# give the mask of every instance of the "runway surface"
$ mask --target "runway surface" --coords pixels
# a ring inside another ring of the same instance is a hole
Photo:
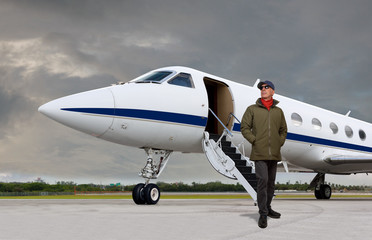
[[[148,205],[140,206],[136,205],[130,200],[7,200],[0,200],[0,240],[47,239],[103,239],[107,240],[126,239],[188,239],[214,239],[228,240],[254,239],[370,239],[372,231],[372,199],[336,199],[326,200],[304,199],[274,199],[272,208],[282,213],[282,217],[278,219],[268,219],[269,228],[261,229],[257,226],[258,215],[257,207],[253,206],[252,201],[247,199],[179,200],[171,200],[161,199],[157,205]]]

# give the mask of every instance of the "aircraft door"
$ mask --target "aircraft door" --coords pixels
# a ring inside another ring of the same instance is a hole
[[[207,91],[208,97],[209,107],[227,127],[230,131],[233,124],[232,118],[229,122],[229,117],[230,113],[234,113],[234,109],[233,98],[230,91],[229,87],[225,83],[206,77],[203,79]],[[224,128],[213,115],[209,110],[208,116],[208,120],[206,128],[206,132],[217,134],[222,134]]]

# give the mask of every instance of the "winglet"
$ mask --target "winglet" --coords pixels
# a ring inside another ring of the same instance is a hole
[[[257,86],[260,81],[260,79],[257,79],[254,85],[252,86],[255,88],[257,88]]]

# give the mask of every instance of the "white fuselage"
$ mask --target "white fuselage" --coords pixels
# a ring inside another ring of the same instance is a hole
[[[163,149],[184,152],[202,153],[202,142],[204,130],[220,134],[222,130],[220,125],[210,114],[209,107],[213,110],[223,122],[227,122],[227,118],[230,112],[240,120],[248,106],[255,103],[260,94],[259,89],[224,79],[192,69],[183,67],[167,67],[161,69],[157,69],[127,83],[81,93],[54,100],[40,107],[39,111],[59,122],[75,129],[108,141],[139,148],[146,148]],[[326,173],[345,173],[372,172],[372,161],[358,161],[359,157],[364,160],[372,159],[372,124],[326,110],[276,94],[274,98],[280,101],[279,106],[284,112],[288,128],[287,140],[282,149],[283,160],[293,167]],[[227,126],[233,133],[232,141],[237,145],[243,142],[245,153],[249,157],[251,146],[242,136],[240,132],[240,123],[233,117]],[[184,86],[170,83],[179,73],[186,73],[190,75],[192,80],[192,86]],[[140,80],[156,72],[172,72],[166,77],[156,82]],[[345,158],[349,160],[342,164],[330,162],[326,160],[333,157]],[[355,163],[350,160],[356,159]]]

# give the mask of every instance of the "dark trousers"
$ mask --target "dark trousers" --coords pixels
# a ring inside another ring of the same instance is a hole
[[[260,215],[267,215],[270,208],[271,210],[271,202],[273,198],[275,189],[275,181],[277,169],[277,161],[267,160],[263,160],[259,161],[255,161],[255,166],[256,176],[258,181],[257,186],[257,201]]]

